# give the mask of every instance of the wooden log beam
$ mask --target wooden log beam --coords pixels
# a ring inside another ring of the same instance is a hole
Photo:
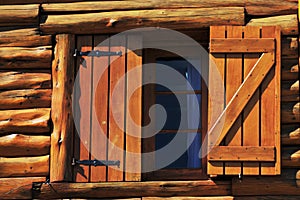
[[[281,41],[282,49],[281,55],[282,59],[298,59],[298,38],[296,37],[283,37]]]
[[[244,8],[240,7],[228,7],[219,9],[213,8],[203,8],[185,9],[169,10],[165,9],[149,10],[121,11],[81,14],[59,15],[47,15],[42,18],[46,19],[41,24],[40,29],[44,34],[65,33],[85,34],[87,32],[91,34],[96,33],[114,33],[134,28],[152,26],[179,29],[201,28],[208,27],[212,25],[244,25]]]
[[[211,39],[210,44],[210,53],[246,53],[244,52],[251,53],[256,53],[260,52],[261,53],[266,52],[270,52],[274,51],[275,47],[275,40],[273,39],[233,39],[227,38],[229,39]]]
[[[300,112],[299,103],[298,103],[290,102],[292,103],[288,103],[282,104],[281,109],[281,118],[282,118],[281,122],[284,123],[300,123]]]
[[[47,156],[31,157],[26,157],[8,158],[0,157],[0,169],[1,167],[0,176],[1,178],[14,177],[20,177],[41,176],[47,176],[49,173],[49,155],[45,155]]]
[[[6,38],[0,37],[0,47],[31,47],[44,46],[51,45],[52,41],[51,40],[51,36],[27,36],[25,37],[8,37]]]
[[[51,46],[46,46],[44,47],[27,48],[21,47],[1,47],[0,50],[0,60],[20,60],[24,61],[29,60],[44,62],[46,61],[51,62],[52,51],[51,50]]]
[[[253,147],[249,146],[245,147],[239,146],[217,146],[213,148],[212,148],[208,155],[208,160],[211,161],[259,161],[274,162],[275,160],[275,147]]]
[[[43,61],[25,60],[27,61],[20,60],[16,60],[12,59],[14,60],[8,60],[10,61],[4,60],[0,60],[0,69],[10,70],[21,69],[50,69],[51,65],[51,61],[47,59],[46,59]]]
[[[32,199],[32,183],[35,182],[45,182],[46,178],[47,177],[28,177],[24,178],[0,178],[0,198],[3,199]]]
[[[52,198],[103,198],[124,197],[122,198],[131,197],[129,198],[138,197],[144,197],[155,196],[159,197],[182,196],[205,196],[230,195],[231,191],[231,187],[230,182],[222,181],[216,181],[207,180],[203,181],[169,181],[162,182],[158,181],[150,182],[124,182],[90,183],[52,183],[51,187],[45,184],[42,185],[40,192],[34,194],[34,198],[41,198],[45,199]]]
[[[33,5],[25,5],[5,6],[0,6],[0,26],[15,25],[36,25],[38,24],[39,4],[35,4]]]
[[[35,156],[40,156],[45,155],[50,153],[50,136],[34,136],[18,134],[12,134],[6,136],[0,137],[0,157],[14,157]]]
[[[236,199],[232,196],[221,196],[217,197],[143,197],[142,200],[232,200]]]
[[[51,103],[51,98],[52,90],[50,89],[36,89],[38,90],[33,89],[30,89],[26,90],[18,90],[4,91],[0,91],[0,110],[2,110],[7,109],[5,110],[14,109],[18,109],[23,108],[21,109],[28,108],[45,108],[50,107]]]
[[[283,179],[279,177],[245,177],[241,180],[237,178],[233,178],[232,185],[232,195],[236,196],[257,195],[300,195],[300,191],[298,187],[297,188],[296,180],[291,180]]]
[[[299,91],[299,80],[297,80],[290,88],[290,90],[297,91]]]
[[[6,27],[2,29],[0,27],[0,38],[10,38],[21,37],[32,36],[39,35],[39,31],[38,28],[34,28],[30,27],[29,28],[19,27]]]
[[[294,81],[298,79],[299,79],[299,68],[298,64],[293,66],[289,69],[284,68],[286,67],[282,67],[282,79],[283,81],[287,80],[291,80]]]
[[[44,3],[50,3],[63,2],[61,3],[66,2],[74,2],[83,1],[81,0],[25,0],[27,1],[21,0],[0,0],[0,5],[7,5],[24,4],[34,4],[39,3],[37,4]]]
[[[48,126],[48,122],[50,118],[50,109],[48,108],[41,108],[39,109],[30,109],[14,110],[10,110],[0,111],[0,135],[3,135],[5,133],[12,133],[16,132],[21,133],[47,133],[50,131],[50,127]]]
[[[184,0],[186,1],[178,0],[168,0],[162,1],[158,3],[157,0],[127,0],[123,1],[98,1],[80,2],[72,3],[42,4],[42,11],[48,13],[62,12],[66,13],[71,12],[82,12],[80,13],[86,12],[105,11],[128,10],[136,10],[159,9],[168,9],[189,8],[203,8],[226,7],[244,7],[244,1],[232,0],[226,0],[222,1],[216,0],[207,1],[203,0]]]
[[[73,44],[75,39],[73,35],[67,35],[58,35],[56,38],[55,56],[52,67],[53,84],[52,109],[52,114],[51,116],[53,124],[53,131],[51,135],[51,147],[50,178],[51,182],[62,181],[72,181],[72,168],[71,164],[72,160],[73,125],[72,110],[72,94],[74,79],[74,70],[73,63],[74,59],[72,55],[74,48]]]
[[[280,15],[297,14],[298,8],[298,1],[296,0],[284,0],[286,1],[278,0],[267,1],[265,0],[246,0],[245,3],[245,8],[248,15],[255,16],[273,16]]]
[[[283,35],[298,35],[298,21],[297,14],[291,14],[293,15],[288,15],[269,17],[263,18],[251,19],[247,24],[247,26],[279,26],[281,27],[281,31]]]
[[[299,148],[291,146],[292,147],[284,147],[282,150],[283,154],[282,159],[282,167],[289,168],[299,168],[300,166],[300,152]]]
[[[6,89],[4,90],[13,89],[35,89],[44,88],[46,89],[51,88],[51,74],[49,73],[34,73],[18,71],[10,71],[6,72],[0,72],[0,89]]]

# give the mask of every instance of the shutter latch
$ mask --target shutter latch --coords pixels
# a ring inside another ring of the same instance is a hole
[[[77,49],[76,48],[73,55],[74,57],[79,56],[84,56],[93,57],[110,56],[114,56],[118,55],[121,56],[122,54],[122,52],[120,51],[116,52],[104,51],[94,50],[90,51],[82,52]]]
[[[74,158],[73,157],[72,164],[74,166],[78,164],[79,165],[96,166],[117,166],[119,169],[120,165],[120,161],[119,160],[113,161],[115,160],[96,160],[98,159],[90,160],[77,160]]]

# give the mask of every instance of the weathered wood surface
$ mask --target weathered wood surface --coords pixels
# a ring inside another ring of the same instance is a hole
[[[74,68],[73,64],[74,58],[72,57],[74,40],[74,36],[68,35],[58,35],[56,38],[55,56],[52,67],[53,90],[51,110],[52,109],[51,117],[53,124],[53,131],[51,135],[51,147],[50,178],[51,182],[60,181],[72,181],[72,168],[71,164],[72,160],[73,127],[72,108],[72,94],[74,79]]]
[[[219,146],[215,147],[209,152],[208,159],[214,161],[271,161],[275,162],[275,147],[266,147],[236,146]]]
[[[282,59],[298,59],[298,38],[296,37],[283,37],[281,41],[282,46],[282,50],[281,55]]]
[[[16,59],[10,60],[0,60],[0,69],[10,70],[19,69],[50,69],[51,65],[51,61],[47,59],[42,58],[40,58],[44,60],[25,60],[27,61],[19,60],[14,60]]]
[[[0,110],[4,110],[23,108],[43,108],[50,107],[51,105],[51,98],[52,90],[50,89],[36,89],[38,90],[33,89],[29,89],[27,90],[18,90],[0,91]]]
[[[46,89],[51,88],[51,75],[52,74],[43,72],[44,73],[36,73],[17,71],[7,71],[3,72],[0,72],[0,89],[6,89],[4,90],[13,89],[38,89],[42,88]]]
[[[295,147],[285,147],[283,148],[282,165],[283,167],[292,168],[299,168],[300,166],[300,150],[299,150]]]
[[[0,0],[0,5],[7,5],[24,4],[32,4],[39,3],[37,4],[44,3],[48,3],[65,2],[74,2],[83,1],[81,0],[24,0],[26,1],[22,0]]]
[[[274,53],[264,53],[262,57],[258,61],[255,66],[245,79],[245,80],[236,93],[221,115],[219,119],[216,121],[215,125],[210,130],[208,134],[211,134],[211,138],[215,138],[215,145],[219,145],[224,138],[226,134],[233,124],[235,122],[231,119],[236,119],[241,112],[244,108],[246,104],[254,93],[258,87],[261,83],[264,77],[260,74],[266,74],[270,70],[274,63]],[[224,127],[223,125],[218,122],[224,120]],[[221,131],[221,134],[217,135],[218,131]],[[215,136],[218,135],[218,137]]]
[[[0,178],[0,198],[3,199],[32,199],[32,183],[35,182],[44,182],[46,181],[46,177],[28,177],[24,178]]]
[[[287,69],[287,68],[282,67],[282,81],[289,80],[294,80],[294,81],[298,79],[299,79],[299,68],[298,64],[293,66],[292,67]]]
[[[9,5],[10,6],[0,6],[0,26],[6,26],[11,25],[9,26],[20,25],[33,25],[38,24],[39,7],[38,3],[33,5],[17,5],[13,6]]]
[[[232,200],[236,199],[232,196],[221,196],[217,197],[143,197],[142,200]]]
[[[0,176],[1,178],[12,177],[20,177],[41,176],[47,176],[49,173],[49,155],[45,155],[47,156],[31,157],[26,157],[8,158],[0,157],[0,169],[1,167]]]
[[[45,155],[50,153],[50,137],[48,136],[34,136],[18,134],[13,134],[1,137],[0,138],[0,157],[13,157],[13,156],[17,157],[32,156],[38,156]]]
[[[281,94],[282,98],[281,101],[284,102],[296,102],[300,100],[300,95],[299,90],[298,83],[294,81],[288,81],[290,82],[285,81],[283,82],[282,83],[282,89]]]
[[[282,140],[282,144],[285,145],[300,145],[300,128],[297,128],[297,129],[291,132],[287,135],[283,135],[281,139]]]
[[[52,41],[50,40],[52,39],[51,36],[26,36],[24,37],[11,37],[3,38],[5,37],[0,37],[0,47],[31,47],[44,46],[51,45]],[[1,31],[0,33],[1,35]]]
[[[228,38],[224,39],[211,39],[210,46],[210,53],[249,53],[267,52],[274,51],[275,47],[275,43],[274,39],[245,39],[241,39],[233,38],[235,39]]]
[[[0,38],[8,38],[25,37],[30,36],[39,35],[39,31],[38,28],[26,27],[6,27],[1,29],[1,26],[0,28]]]
[[[156,26],[168,28],[184,29],[189,28],[201,28],[208,27],[212,25],[244,25],[244,8],[240,7],[229,7],[221,9],[209,8],[181,9],[175,10],[160,9],[156,10],[119,11],[98,13],[82,14],[58,15],[49,15],[45,16],[45,21],[41,23],[41,31],[46,34],[61,33],[70,33],[83,34],[88,32],[89,34],[98,33],[100,29],[102,33],[110,33],[122,31],[134,28],[149,26]]]
[[[50,109],[48,108],[42,108],[38,109],[32,109],[14,110],[10,110],[0,111],[0,134],[9,133],[16,133],[14,132],[23,133],[45,133],[49,132],[50,126],[49,128],[48,122],[50,118]]]
[[[45,62],[46,61],[50,62],[52,60],[50,60],[52,55],[51,46],[44,46],[42,47],[29,48],[21,47],[1,47],[0,50],[0,60],[18,60],[27,61],[25,60]]]
[[[291,102],[287,102],[284,104],[282,104],[281,111],[282,120],[280,121],[283,123],[300,123],[300,112],[299,103]]]
[[[155,196],[163,196],[167,197],[174,196],[203,196],[230,195],[231,189],[230,182],[223,181],[217,182],[209,180],[205,181],[186,181],[158,182],[160,181],[152,182],[122,182],[100,183],[53,183],[49,186],[44,184],[42,185],[41,192],[34,193],[34,198],[99,198],[101,195],[101,198],[109,198],[118,196],[118,197],[122,196],[123,198],[130,197],[137,197],[144,196],[142,197]]]
[[[273,15],[296,14],[297,12],[298,5],[296,0],[281,1],[281,0],[270,1],[256,0],[244,0],[240,1],[234,0],[229,0],[221,1],[215,0],[211,1],[199,0],[189,0],[185,1],[175,0],[168,0],[160,2],[159,3],[155,0],[150,0],[138,1],[129,0],[125,1],[94,1],[86,2],[53,4],[42,4],[43,12],[83,12],[102,11],[125,10],[150,9],[167,8],[165,9],[188,8],[201,8],[224,7],[233,7],[231,6],[245,7],[246,11],[249,15],[260,16]]]
[[[277,25],[281,27],[281,31],[283,35],[298,35],[298,21],[297,14],[293,14],[291,15],[286,15],[270,17],[263,18],[251,19],[247,24],[247,26],[275,26]]]
[[[245,177],[241,180],[237,179],[239,178],[234,178],[232,182],[232,195],[236,196],[255,195],[300,195],[300,191],[296,183],[296,180],[291,180],[283,179],[279,177],[263,177],[259,178],[255,177]]]

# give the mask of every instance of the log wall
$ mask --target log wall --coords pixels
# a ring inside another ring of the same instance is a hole
[[[198,0],[170,0],[164,1],[150,0],[97,1],[67,0],[0,0],[0,198],[32,198],[32,182],[44,182],[49,175],[50,146],[57,141],[50,142],[50,136],[53,131],[52,122],[56,115],[51,115],[51,108],[53,72],[51,68],[51,64],[54,54],[55,35],[61,33],[82,34],[115,33],[131,28],[135,28],[147,26],[157,26],[182,30],[188,32],[193,28],[207,28],[212,25],[237,25],[258,26],[279,25],[282,29],[282,51],[281,110],[282,164],[282,175],[276,179],[254,178],[223,183],[219,185],[211,184],[205,185],[210,194],[219,198],[236,199],[260,198],[261,196],[279,199],[284,195],[289,199],[298,199],[300,194],[299,187],[300,183],[300,140],[299,49],[299,31],[298,0],[214,0],[210,1]],[[104,187],[109,189],[105,197],[112,198],[123,185],[80,185],[81,189],[70,185],[58,184],[52,186],[63,194],[54,194],[49,185],[43,184],[41,193],[35,193],[35,197],[78,198],[93,197],[102,193],[102,191],[95,192],[94,189]],[[129,192],[121,189],[124,198],[148,196],[142,199],[163,199],[154,196],[189,196],[180,199],[200,199],[194,196],[205,196],[208,194],[191,189],[191,191],[180,190],[176,192],[166,183],[160,184],[144,184],[145,191],[134,189],[139,186],[138,182]],[[56,128],[53,133],[61,137],[65,133]],[[181,184],[194,185],[190,183],[181,183],[172,187],[179,188]],[[162,190],[163,186],[168,189],[166,195]],[[83,196],[81,191],[85,191],[91,194]],[[253,186],[261,190],[252,190]],[[145,193],[150,187],[151,191]],[[52,102],[52,106],[57,104]]]

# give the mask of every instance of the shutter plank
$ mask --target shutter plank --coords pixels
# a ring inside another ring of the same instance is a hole
[[[94,96],[92,96],[93,100],[92,115],[92,124],[91,147],[91,159],[106,160],[107,158],[107,137],[108,103],[108,74],[109,56],[104,56],[100,57],[93,57],[93,91]],[[91,182],[104,182],[107,180],[107,176],[106,172],[107,168],[106,166],[96,166],[98,167],[91,166]],[[108,36],[94,36],[94,50],[105,51],[109,51],[109,40],[104,41]]]
[[[226,106],[228,104],[235,93],[241,84],[243,80],[242,73],[243,69],[242,62],[242,54],[227,54],[226,67]],[[241,146],[242,130],[241,125],[243,120],[240,115],[236,120],[236,121],[231,128],[225,138],[225,145],[232,146]],[[225,165],[225,175],[236,174],[241,174],[241,163],[237,162],[226,162]],[[227,38],[242,38],[242,31],[243,31],[241,26],[235,27],[230,25],[227,29]]]
[[[78,75],[80,87],[78,91],[75,91],[75,106],[76,106],[74,115],[75,123],[79,123],[79,134],[77,131],[75,134],[75,158],[79,160],[90,160],[90,154],[89,152],[90,148],[90,119],[91,97],[91,66],[92,62],[91,57],[84,56],[82,57],[77,57],[77,65],[79,65]],[[82,165],[76,165],[75,170],[75,178],[76,182],[89,182],[90,167]],[[88,51],[92,50],[92,36],[78,36],[77,41],[77,49],[81,51]]]
[[[142,37],[138,35],[128,35],[127,42],[127,91],[126,100],[127,104],[126,113],[126,161],[125,165],[126,169],[125,180],[128,181],[141,181],[141,144],[142,146],[141,137],[142,108],[142,70],[137,70],[137,67],[142,67]],[[130,49],[140,49],[134,52]],[[131,95],[129,94],[131,90],[135,92]],[[131,72],[130,70],[135,70]],[[131,173],[134,171],[135,173]]]
[[[208,111],[208,131],[213,126],[218,116],[223,110],[225,106],[224,101],[224,96],[220,95],[220,93],[218,90],[218,84],[213,80],[216,80],[213,75],[217,74],[218,72],[221,77],[221,80],[224,81],[225,77],[225,54],[213,54],[215,55],[210,54],[210,64],[209,71],[210,69],[209,78],[209,96],[208,107],[210,111],[209,113]],[[215,174],[223,174],[223,169],[224,163],[222,162],[208,162],[207,165],[207,170],[208,174],[214,175]],[[210,28],[210,37],[213,38],[225,38],[226,28],[225,26],[213,26],[211,27]],[[212,144],[211,143],[211,137],[208,137],[208,145]],[[212,65],[216,65],[213,68]],[[212,99],[211,97],[216,97]],[[218,70],[219,71],[214,71],[214,70]]]
[[[244,110],[243,117],[243,146],[259,146],[259,136],[260,132],[259,131],[259,95],[260,93],[258,88]],[[261,54],[256,53],[254,54],[244,54],[244,72],[243,77],[245,78],[258,60]],[[247,162],[243,162],[243,174],[245,175],[249,174],[254,175],[259,175],[259,163]],[[260,38],[260,27],[252,26],[246,26],[244,29],[244,38]]]
[[[125,72],[125,46],[126,40],[125,36],[117,36],[110,40],[110,51],[114,52],[118,51],[122,51],[123,55],[121,56],[110,56],[110,100],[109,133],[108,156],[108,160],[119,160],[121,164],[119,168],[110,166],[108,169],[108,181],[123,181],[124,157],[124,123],[124,107],[125,97],[125,82],[119,83],[117,82],[124,76]],[[118,90],[114,87],[118,84],[120,84]]]

